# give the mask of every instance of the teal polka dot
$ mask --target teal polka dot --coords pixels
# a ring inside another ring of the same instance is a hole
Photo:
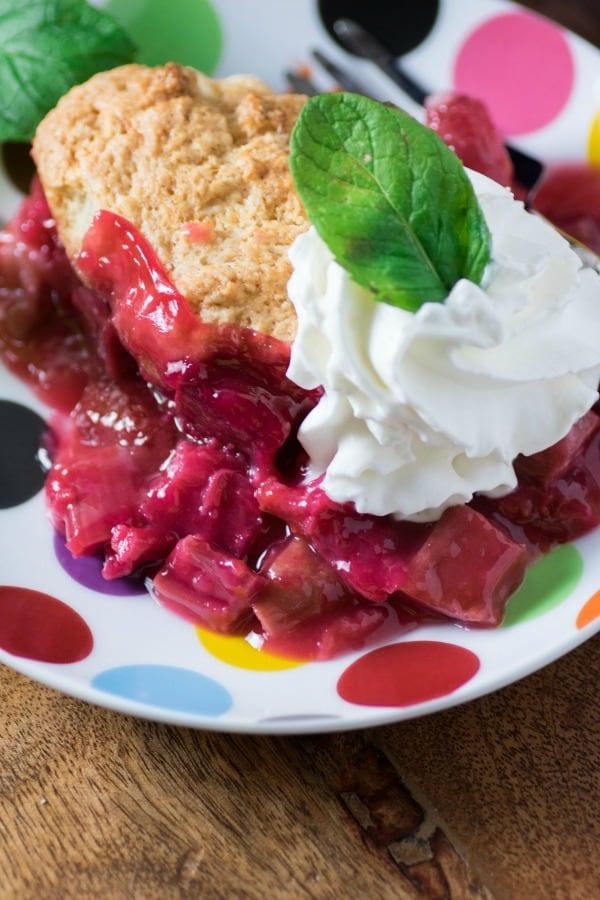
[[[582,577],[584,565],[581,555],[573,544],[563,544],[531,565],[521,586],[508,602],[502,626],[506,627],[536,618],[542,615],[565,600],[572,592]]]
[[[192,670],[165,665],[130,665],[108,669],[96,675],[91,682],[93,687],[121,698],[172,711],[207,716],[220,716],[229,710],[232,704],[232,697],[224,687],[212,679]]]
[[[172,62],[193,67],[209,75],[216,69],[222,50],[222,30],[217,13],[209,0],[125,0],[107,0],[105,7],[126,30],[137,46],[136,61],[151,66]]]

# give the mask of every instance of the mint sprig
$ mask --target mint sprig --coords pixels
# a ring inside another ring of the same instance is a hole
[[[0,141],[30,141],[41,119],[69,89],[97,72],[133,60],[135,46],[123,29],[106,13],[92,7],[83,0],[0,0]]]
[[[310,220],[335,257],[357,283],[373,292],[376,300],[414,311],[427,301],[443,302],[460,277],[479,284],[491,254],[491,237],[477,198],[461,162],[436,134],[403,111],[359,95],[341,92],[321,95],[307,100],[291,136],[290,169],[298,192]]]

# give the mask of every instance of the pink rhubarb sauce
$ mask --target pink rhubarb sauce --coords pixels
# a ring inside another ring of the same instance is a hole
[[[518,488],[497,501],[483,498],[448,510],[438,522],[422,525],[357,514],[353,507],[332,502],[317,483],[303,480],[305,458],[296,437],[297,427],[319,397],[287,380],[288,345],[246,329],[201,323],[174,287],[147,241],[125,219],[100,211],[89,230],[78,263],[88,286],[83,285],[67,260],[38,182],[34,181],[31,193],[0,238],[0,349],[4,362],[54,410],[47,446],[53,462],[45,484],[50,517],[73,555],[100,554],[106,579],[140,574],[159,603],[205,628],[228,634],[260,633],[267,649],[296,658],[325,659],[415,627],[422,621],[453,621],[470,626],[495,626],[501,621],[506,601],[522,581],[528,563],[557,544],[584,534],[600,522],[600,417],[594,408],[560,442],[534,457],[517,459]]]

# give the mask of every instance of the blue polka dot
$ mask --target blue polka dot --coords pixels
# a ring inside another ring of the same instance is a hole
[[[232,704],[232,697],[224,687],[212,679],[195,671],[166,665],[129,665],[106,670],[95,676],[91,683],[93,687],[125,699],[168,710],[196,715],[219,716],[228,711]]]

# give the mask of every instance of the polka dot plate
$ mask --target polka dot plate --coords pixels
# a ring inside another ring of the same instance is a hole
[[[96,559],[72,560],[45,517],[42,474],[36,460],[39,434],[49,413],[4,369],[0,373],[0,660],[38,681],[86,701],[145,718],[207,729],[265,733],[319,732],[371,726],[423,715],[473,699],[533,672],[591,637],[600,628],[600,536],[597,532],[558,549],[532,567],[520,591],[511,599],[503,625],[495,630],[471,630],[452,625],[422,626],[389,645],[377,646],[325,663],[298,664],[261,653],[242,639],[215,638],[161,608],[134,583],[103,583]],[[430,90],[452,86],[483,97],[510,141],[547,160],[572,159],[600,162],[600,94],[598,51],[582,40],[518,6],[499,0],[444,0],[407,4],[342,0],[262,0],[252,4],[231,0],[106,0],[102,3],[124,22],[139,44],[141,61],[152,64],[174,59],[216,75],[250,71],[283,90],[285,69],[310,66],[310,48],[319,47],[350,68],[380,99],[391,99],[420,114],[367,63],[350,57],[334,40],[330,23],[342,14],[352,16],[393,44],[410,74]],[[0,214],[6,220],[21,197],[4,170],[0,172]]]

